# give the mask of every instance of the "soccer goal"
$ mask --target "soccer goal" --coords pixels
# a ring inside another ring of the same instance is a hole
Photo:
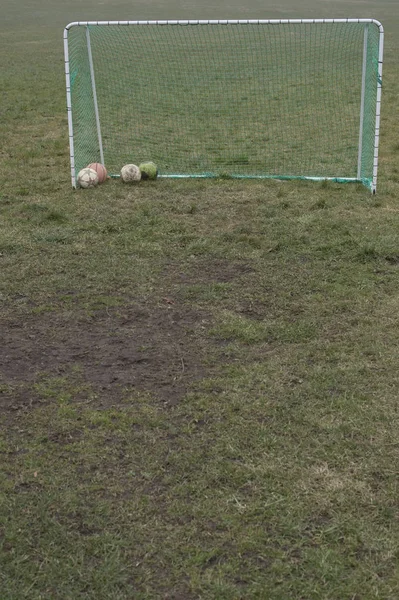
[[[206,20],[73,22],[64,29],[64,44],[72,185],[76,188],[76,174],[90,162],[103,162],[111,176],[118,176],[123,165],[151,160],[157,164],[160,177],[220,177],[331,180],[339,182],[360,182],[376,193],[377,180],[384,31],[381,23],[372,19],[291,19],[285,20]]]

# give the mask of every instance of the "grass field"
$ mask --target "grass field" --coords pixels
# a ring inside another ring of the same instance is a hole
[[[63,25],[78,18],[209,18],[221,15],[212,3],[138,4],[135,15],[128,2],[70,2],[62,8],[47,0],[23,1],[26,10],[7,0],[0,30],[0,268],[1,333],[0,362],[0,596],[2,600],[40,599],[307,600],[396,600],[399,596],[398,456],[399,452],[398,368],[399,350],[399,146],[397,123],[399,95],[399,18],[394,1],[304,2],[300,11],[293,0],[269,6],[253,1],[246,9],[230,0],[223,17],[373,17],[382,20],[386,29],[379,186],[376,197],[359,185],[217,180],[160,180],[129,187],[113,180],[94,190],[72,192],[70,181],[62,38]]]

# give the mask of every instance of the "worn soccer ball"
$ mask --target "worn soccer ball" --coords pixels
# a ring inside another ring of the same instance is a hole
[[[120,173],[122,181],[125,183],[129,183],[138,182],[141,180],[141,172],[138,166],[134,164],[128,164],[123,166]]]
[[[89,188],[97,186],[99,182],[99,177],[97,173],[94,169],[86,167],[78,173],[77,180],[79,187],[84,188]]]
[[[88,165],[88,168],[90,168],[97,172],[100,184],[104,182],[107,178],[108,174],[106,169],[104,165],[100,163],[96,162],[97,163],[92,163]]]
[[[140,163],[139,168],[141,172],[141,177],[144,181],[145,180],[149,179],[154,180],[156,179],[158,175],[158,171],[157,167],[154,162],[146,162],[141,164]]]

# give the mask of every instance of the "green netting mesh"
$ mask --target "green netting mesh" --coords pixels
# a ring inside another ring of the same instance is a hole
[[[156,162],[162,175],[212,176],[217,175],[250,176],[323,177],[358,179],[362,87],[365,91],[360,177],[366,184],[372,180],[378,68],[379,27],[372,23],[303,23],[299,24],[172,24],[71,26],[68,34],[71,86],[71,98],[76,172],[92,161],[100,161],[100,145],[93,90],[95,85],[105,164],[111,174],[118,174],[124,164],[151,160]],[[90,41],[93,69],[90,68],[88,41]],[[363,35],[367,27],[367,45]]]

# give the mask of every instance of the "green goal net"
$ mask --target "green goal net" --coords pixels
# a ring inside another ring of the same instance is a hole
[[[91,162],[103,162],[111,175],[118,176],[123,165],[150,160],[157,164],[160,176],[173,177],[311,178],[362,182],[375,192],[377,175],[382,66],[383,29],[380,23],[371,19],[331,20],[237,21],[170,21],[82,22],[69,24],[64,31],[72,181],[75,187],[77,172]]]

